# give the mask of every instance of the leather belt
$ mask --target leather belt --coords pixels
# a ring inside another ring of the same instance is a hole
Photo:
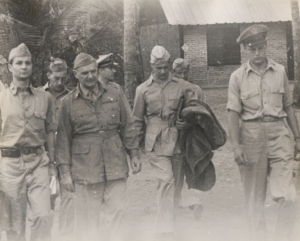
[[[97,138],[103,139],[107,139],[111,137],[119,134],[119,132],[116,128],[115,130],[105,130],[92,133],[87,133],[77,134],[72,138],[74,139]]]
[[[148,123],[147,123],[148,125],[161,126],[175,127],[176,125],[176,119],[169,120],[155,119],[148,119]]]
[[[1,148],[1,156],[4,157],[18,158],[22,155],[37,154],[39,153],[42,148],[42,146],[37,146],[35,147],[29,147],[17,149],[15,148]]]
[[[284,118],[269,116],[264,116],[264,117],[248,120],[243,120],[246,122],[276,122],[281,120]]]

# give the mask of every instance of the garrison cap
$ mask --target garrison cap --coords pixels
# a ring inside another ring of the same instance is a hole
[[[98,69],[99,68],[105,67],[113,65],[114,66],[118,66],[118,63],[114,62],[114,54],[112,53],[105,55],[99,55],[99,57],[96,61],[98,65]]]
[[[253,46],[264,42],[267,40],[268,28],[267,26],[260,24],[256,24],[249,27],[242,32],[238,38],[237,41],[238,44],[243,44],[247,46]]]
[[[170,58],[170,54],[169,53],[164,47],[156,45],[152,50],[150,57],[150,63],[153,64],[159,64],[160,61],[164,62],[168,62]]]
[[[0,64],[3,65],[7,64],[8,63],[2,54],[1,56],[0,54]]]
[[[59,58],[57,58],[51,57],[50,60],[51,62],[49,66],[49,69],[54,72],[62,72],[66,70],[67,70],[68,67],[67,66],[65,61]]]
[[[184,71],[188,70],[189,66],[189,63],[185,60],[181,58],[177,58],[173,63],[173,70],[178,69],[182,70],[180,71]]]
[[[27,47],[24,43],[21,43],[20,45],[14,48],[10,51],[9,57],[9,61],[10,61],[14,58],[17,57],[21,57],[30,56],[31,58],[31,54]]]
[[[74,70],[81,67],[89,65],[93,63],[96,63],[96,60],[90,55],[85,53],[81,53],[77,55],[74,61]]]

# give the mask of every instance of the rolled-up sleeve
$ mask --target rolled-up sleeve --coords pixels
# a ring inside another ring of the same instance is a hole
[[[128,102],[122,89],[120,87],[119,92],[119,98],[121,110],[121,124],[120,129],[122,141],[123,145],[127,151],[132,151],[130,150],[138,149],[139,144],[138,135],[136,130],[134,126],[133,120],[131,116],[131,108]]]
[[[48,133],[52,131],[54,131],[55,125],[54,127],[53,114],[52,106],[53,104],[51,98],[49,95],[49,93],[46,94],[47,98],[47,104],[48,102],[46,116],[45,127],[46,133]]]
[[[57,165],[71,165],[71,155],[72,133],[72,129],[70,121],[70,112],[68,107],[69,105],[68,99],[63,99],[61,103],[61,107],[59,111],[58,120],[57,138],[56,145],[56,155]]]
[[[139,142],[140,144],[144,137],[145,116],[146,108],[146,103],[144,98],[143,89],[143,85],[141,85],[137,87],[136,92],[134,103],[134,105],[132,115],[134,126],[136,132],[138,137],[138,144]]]
[[[233,73],[230,78],[228,90],[228,97],[227,110],[230,111],[228,110],[234,111],[240,114],[242,110],[241,100],[240,95],[240,89],[236,75]]]

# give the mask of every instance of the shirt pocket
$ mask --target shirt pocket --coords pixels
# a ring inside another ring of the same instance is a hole
[[[285,93],[284,88],[283,86],[273,85],[271,87],[270,85],[269,101],[270,105],[275,107],[276,109],[279,108],[281,109],[283,106],[283,98]]]
[[[171,110],[176,110],[174,111],[178,110],[179,101],[180,99],[179,95],[177,91],[172,91],[174,92],[169,92],[168,97],[169,105]]]
[[[151,152],[153,150],[154,144],[159,133],[160,133],[161,129],[159,126],[148,126],[147,129],[145,139],[145,151],[147,152]]]
[[[42,111],[35,111],[34,110],[33,115],[31,118],[31,125],[33,129],[33,130],[38,131],[45,130],[45,123],[46,117],[46,113]]]
[[[110,100],[112,99],[106,99],[102,101],[104,111],[106,116],[107,116],[108,120],[108,124],[113,124],[111,125],[119,124],[120,122],[120,108],[118,100],[116,99]]]
[[[90,145],[87,143],[81,143],[73,142],[72,150],[72,154],[75,155],[79,155],[88,154],[90,150]]]
[[[261,99],[260,94],[258,89],[245,89],[241,91],[241,100],[244,106],[247,108],[254,110],[258,110],[261,106]]]
[[[88,130],[93,129],[96,125],[97,121],[94,113],[92,113],[88,107],[87,108],[83,108],[76,110],[72,110],[71,113],[71,120],[74,130],[79,131]]]
[[[146,98],[147,107],[147,111],[150,115],[151,114],[159,113],[161,109],[161,97],[160,90],[156,90],[158,91],[148,92],[147,92],[145,96]]]

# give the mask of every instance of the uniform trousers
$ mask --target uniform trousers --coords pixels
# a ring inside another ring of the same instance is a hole
[[[26,239],[25,231],[26,227],[27,203],[30,211],[31,241],[46,241],[51,240],[51,229],[53,218],[50,207],[49,169],[49,159],[46,153],[42,149],[42,152],[38,154],[23,155],[19,158],[15,158],[1,157],[0,162],[0,188],[3,192],[6,198],[9,223],[9,229],[7,232],[7,241],[22,241]]]
[[[174,232],[174,224],[177,210],[180,198],[179,192],[175,192],[174,185],[174,181],[173,166],[177,166],[180,162],[181,164],[182,154],[175,154],[172,156],[164,156],[156,155],[154,151],[147,153],[151,165],[158,183],[157,188],[157,212],[154,224],[154,232],[159,233],[167,233]],[[182,181],[177,179],[176,180],[176,187],[180,186],[180,184],[182,188]],[[180,175],[176,175],[176,177],[180,177]],[[173,161],[175,164],[171,165]],[[175,171],[179,169],[174,168]],[[177,190],[181,190],[179,187]]]
[[[74,193],[70,192],[65,189],[60,185],[60,198],[59,219],[59,231],[60,241],[70,241],[74,238],[72,238],[72,234],[74,233],[74,218],[75,216],[74,211],[75,213],[74,205]]]
[[[197,190],[193,189],[188,189],[187,183],[185,182],[184,161],[184,156],[181,154],[175,154],[172,159],[172,167],[174,179],[174,209],[175,215],[178,211],[179,206],[186,207],[200,204],[201,203],[201,199],[200,198],[201,192]]]
[[[124,226],[127,216],[126,206],[127,202],[126,190],[127,188],[126,179],[117,179],[94,184],[89,184],[87,185],[75,183],[74,201],[75,213],[75,234],[74,241],[83,241],[81,240],[89,241],[115,240],[119,240],[124,230]]]
[[[252,240],[254,241],[266,240],[266,225],[264,213],[264,205],[266,196],[268,178],[269,180],[270,190],[273,200],[278,203],[278,211],[276,232],[274,240],[282,241],[289,240],[294,225],[296,192],[293,180],[293,142],[290,137],[290,132],[284,119],[276,122],[264,122],[246,121],[242,122],[241,129],[240,143],[248,163],[239,167],[244,187],[246,210],[248,223]]]

